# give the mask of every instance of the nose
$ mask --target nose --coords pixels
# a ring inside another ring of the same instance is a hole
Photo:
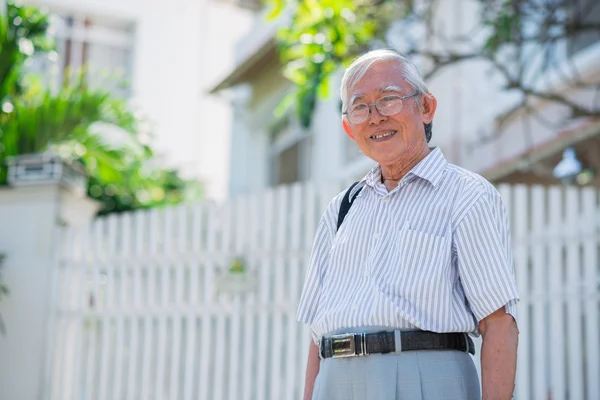
[[[369,120],[368,120],[370,125],[377,125],[382,122],[386,120],[387,118],[386,116],[382,115],[374,104],[370,105],[369,106]]]

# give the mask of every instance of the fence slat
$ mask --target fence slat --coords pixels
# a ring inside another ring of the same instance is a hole
[[[226,393],[226,386],[225,382],[226,368],[227,346],[231,345],[226,330],[226,317],[225,313],[219,313],[216,317],[216,337],[221,339],[214,343],[216,349],[214,363],[215,374],[213,392],[212,398],[225,399]],[[224,205],[221,224],[221,242],[218,248],[218,264],[214,266],[222,275],[227,270],[230,264],[230,260],[227,256],[229,247],[231,242],[231,224],[233,211],[233,204],[230,202]],[[232,309],[231,295],[227,293],[218,293],[220,305],[230,310]]]
[[[255,313],[245,312],[244,320],[243,345],[245,356],[243,360],[242,371],[241,400],[252,400],[254,392],[253,389],[255,366],[259,365],[260,355],[256,354],[255,349],[255,344],[257,339],[254,333],[254,329]],[[260,199],[257,195],[252,195],[248,200],[247,206],[248,224],[246,232],[248,236],[245,250],[248,255],[248,268],[251,273],[256,273],[259,265],[262,267],[262,262],[263,258],[257,253],[260,248],[260,234],[262,211],[262,206]],[[248,295],[245,302],[248,306],[252,307],[257,304],[256,292],[252,291]],[[258,282],[258,291],[264,288],[263,282]]]
[[[112,370],[114,374],[114,381],[111,399],[118,399],[122,397],[123,367],[126,361],[124,354],[124,332],[125,318],[123,314],[123,310],[128,308],[126,291],[127,277],[126,279],[131,246],[131,218],[130,214],[123,214],[120,219],[121,223],[119,227],[120,234],[119,236],[121,244],[120,259],[116,264],[119,273],[114,275],[116,280],[115,285],[118,292],[118,296],[115,301],[115,308],[118,314],[116,318],[116,336],[115,357]]]
[[[547,273],[546,246],[546,242],[543,238],[545,233],[545,189],[539,186],[534,186],[531,191],[531,202],[536,206],[531,208],[532,220],[532,228],[530,232],[533,242],[531,247],[532,265],[532,297],[529,302],[532,306],[533,324],[531,328],[531,335],[533,347],[533,357],[536,361],[537,367],[532,371],[533,375],[533,390],[535,398],[544,399],[547,394],[547,367],[546,356],[549,350],[547,347],[546,305],[546,279]]]
[[[184,303],[183,295],[184,293],[184,270],[186,266],[185,254],[187,246],[187,209],[181,206],[175,209],[174,220],[176,228],[176,244],[172,245],[173,257],[176,261],[174,263],[174,286],[173,299],[174,311],[172,321],[172,333],[173,331],[170,362],[169,393],[169,399],[179,399],[179,385],[180,363],[179,358],[181,350],[181,329],[183,321],[182,310]]]
[[[269,290],[271,294],[270,301],[280,305],[285,304],[284,285],[283,287],[284,279],[285,269],[289,267],[289,259],[285,256],[286,252],[286,227],[289,214],[289,188],[284,186],[277,190],[276,203],[275,237],[274,256],[275,261],[273,267],[274,280]],[[281,362],[281,350],[283,346],[283,339],[282,324],[283,326],[282,310],[277,310],[272,317],[272,339],[269,350],[271,355],[270,360],[271,375],[270,384],[270,398],[275,399],[281,398],[282,367]]]
[[[266,253],[270,249],[273,242],[274,231],[273,229],[275,208],[274,210],[275,200],[275,193],[272,189],[265,193],[264,202],[264,208],[265,214],[263,219],[264,223],[263,227],[264,231],[263,241],[261,251]],[[274,266],[272,260],[265,256],[259,279],[260,283],[259,304],[264,305],[269,304],[270,299],[269,294],[270,271]],[[259,316],[258,347],[257,353],[263,360],[267,360],[267,344],[269,339],[268,322],[268,314],[262,311]],[[258,368],[256,384],[256,399],[267,399],[267,386],[268,381],[267,374],[267,363],[264,363],[262,368]]]
[[[564,242],[560,234],[562,230],[563,222],[562,191],[559,187],[554,187],[549,190],[550,207],[549,218],[549,227],[548,232],[551,236],[551,244],[549,247],[548,261],[549,273],[549,296],[550,310],[549,317],[550,321],[549,328],[549,337],[550,343],[564,343],[564,314],[563,310],[564,300],[564,281],[562,275],[562,251],[564,247]],[[564,400],[566,397],[565,378],[565,350],[563,346],[553,346],[548,356],[550,360],[549,364],[550,368],[550,392],[553,400]]]
[[[172,248],[173,220],[172,209],[168,208],[163,210],[161,214],[163,226],[161,232],[162,234],[161,241],[163,245],[163,252],[166,262],[160,269],[159,273],[160,277],[160,292],[159,309],[165,309],[168,307],[169,297],[169,283],[170,273],[172,266]],[[155,391],[154,396],[157,398],[164,398],[168,396],[165,389],[165,379],[166,375],[165,371],[167,354],[167,330],[168,318],[165,312],[158,317],[157,357],[156,364]]]
[[[230,327],[228,373],[228,383],[227,398],[233,400],[238,400],[240,397],[240,388],[241,384],[240,373],[240,365],[246,356],[245,351],[240,352],[241,330],[241,322],[242,318],[241,307],[241,299],[242,293],[233,294],[232,305],[232,310],[230,314]],[[232,203],[230,218],[226,226],[230,233],[227,237],[229,243],[225,243],[224,247],[225,251],[230,251],[230,255],[229,259],[236,258],[241,258],[244,268],[246,260],[242,256],[244,244],[243,234],[248,224],[248,218],[246,198],[237,198]]]
[[[132,310],[138,310],[142,308],[142,284],[143,276],[142,271],[144,267],[142,263],[145,249],[144,242],[145,232],[144,228],[145,220],[145,213],[136,212],[133,217],[133,227],[132,231],[134,241],[132,254],[135,259],[140,261],[132,266],[131,270],[132,282],[132,294],[130,306]],[[130,317],[131,328],[129,344],[128,376],[126,392],[126,399],[130,399],[139,398],[139,394],[141,358],[138,356],[140,344],[139,333],[140,319],[136,317]]]
[[[210,385],[213,381],[208,377],[214,371],[214,354],[212,353],[214,349],[214,343],[211,342],[212,334],[212,328],[213,318],[208,312],[208,307],[212,306],[214,301],[214,290],[217,249],[217,236],[219,233],[218,216],[219,210],[215,204],[209,204],[206,215],[207,219],[206,255],[204,263],[204,281],[202,307],[203,313],[201,319],[201,330],[200,369],[199,392],[198,398],[205,399],[209,398]]]
[[[583,297],[585,305],[585,344],[586,382],[585,399],[600,399],[600,333],[597,329],[600,325],[598,308],[599,304],[598,289],[600,282],[598,251],[600,233],[591,221],[600,221],[600,211],[598,207],[596,198],[597,194],[596,190],[592,188],[587,188],[582,190],[582,212],[583,220],[589,223],[582,224],[583,252],[584,284]]]
[[[581,263],[580,250],[580,238],[578,237],[579,205],[579,191],[573,187],[566,189],[566,216],[565,233],[567,237],[567,266],[566,287],[568,295],[567,298],[567,323],[569,328],[567,331],[567,343],[581,343],[582,335],[581,319],[582,311],[580,294],[581,282],[580,267]],[[582,349],[578,346],[567,352],[568,369],[568,381],[569,399],[582,399],[584,394],[583,387],[583,370]]]
[[[103,400],[108,399],[108,391],[112,386],[110,361],[114,355],[114,344],[111,338],[111,327],[113,322],[113,318],[106,314],[102,321],[102,336],[101,359],[100,371],[99,394],[98,399]],[[105,271],[104,288],[102,292],[104,296],[103,302],[105,306],[105,310],[113,312],[114,308],[114,286],[115,282],[114,275],[114,265],[109,257],[104,264]],[[113,215],[107,218],[107,234],[105,238],[107,243],[106,250],[108,256],[114,256],[116,251],[117,229],[117,217]]]
[[[511,206],[515,213],[513,220],[515,222],[513,238],[515,271],[518,290],[522,300],[519,304],[518,310],[519,326],[520,333],[519,338],[519,345],[518,360],[516,386],[516,399],[521,400],[528,400],[532,398],[530,395],[530,372],[529,365],[530,361],[528,352],[530,340],[529,339],[530,331],[528,302],[531,300],[527,293],[530,293],[528,274],[528,244],[527,240],[528,226],[528,207],[529,201],[527,187],[519,185],[514,188],[514,193],[513,197],[514,205]]]
[[[201,266],[199,259],[191,259],[189,267],[189,296],[188,303],[190,311],[186,317],[186,330],[185,357],[185,366],[183,386],[183,400],[192,400],[194,397],[194,384],[196,377],[194,373],[196,356],[195,345],[196,333],[196,316],[193,311],[194,307],[198,307],[199,295],[199,270]],[[191,241],[190,245],[192,254],[199,258],[201,257],[202,245],[201,247],[202,240],[203,208],[201,204],[197,204],[191,209],[192,217],[190,232],[191,236]]]
[[[301,263],[301,269],[300,278],[297,283],[298,293],[298,302],[302,290],[308,265],[318,221],[320,217],[319,213],[324,211],[317,202],[317,189],[315,183],[309,181],[304,188],[305,190],[303,198],[304,208],[304,216],[303,221],[304,225],[303,238],[303,257]],[[309,344],[311,339],[311,334],[310,327],[305,324],[300,324],[301,337],[300,339],[300,364],[298,369],[297,382],[299,382],[299,388],[300,394],[296,398],[302,398],[304,387],[306,367],[305,368],[308,357]]]
[[[298,324],[295,317],[295,312],[299,299],[299,292],[297,282],[304,278],[300,272],[302,259],[300,255],[301,247],[301,234],[303,187],[297,184],[291,187],[290,200],[290,219],[289,223],[290,227],[289,234],[289,251],[292,255],[290,258],[286,276],[286,284],[284,288],[286,297],[285,304],[292,309],[287,314],[286,346],[285,357],[286,373],[283,387],[285,390],[283,398],[288,399],[300,398],[298,387],[300,386],[296,379],[297,373],[297,367],[300,361],[298,357],[299,347],[302,343],[298,333]]]
[[[152,390],[153,374],[155,363],[156,346],[155,339],[155,318],[149,312],[144,320],[143,338],[144,342],[143,347],[142,377],[141,386],[141,400],[148,400],[155,397]],[[148,229],[148,247],[147,252],[150,254],[148,268],[147,291],[146,306],[155,310],[158,306],[158,301],[156,297],[156,291],[158,271],[160,265],[152,260],[158,255],[158,240],[159,228],[158,214],[157,210],[152,210],[146,214],[146,218]]]

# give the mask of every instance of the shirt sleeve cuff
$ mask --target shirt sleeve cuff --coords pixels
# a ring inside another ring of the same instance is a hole
[[[517,312],[517,306],[518,300],[514,299],[509,301],[509,302],[505,304],[505,311],[506,313],[511,315],[515,321],[518,327]]]
[[[319,346],[320,345],[319,342],[320,337],[317,335],[315,331],[311,328],[311,335],[312,339],[315,344],[315,345]]]

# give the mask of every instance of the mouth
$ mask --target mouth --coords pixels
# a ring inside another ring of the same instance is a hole
[[[370,136],[370,139],[377,141],[383,141],[388,140],[395,135],[397,131],[393,130],[391,130],[387,131],[379,132],[375,134]]]

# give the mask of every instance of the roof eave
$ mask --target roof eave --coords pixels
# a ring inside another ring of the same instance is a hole
[[[276,43],[274,37],[271,37],[253,53],[248,57],[239,63],[237,65],[234,69],[209,90],[208,94],[215,94],[221,91],[238,85],[245,82],[249,81],[252,76],[253,69],[257,66],[268,61],[268,60],[276,49]]]

